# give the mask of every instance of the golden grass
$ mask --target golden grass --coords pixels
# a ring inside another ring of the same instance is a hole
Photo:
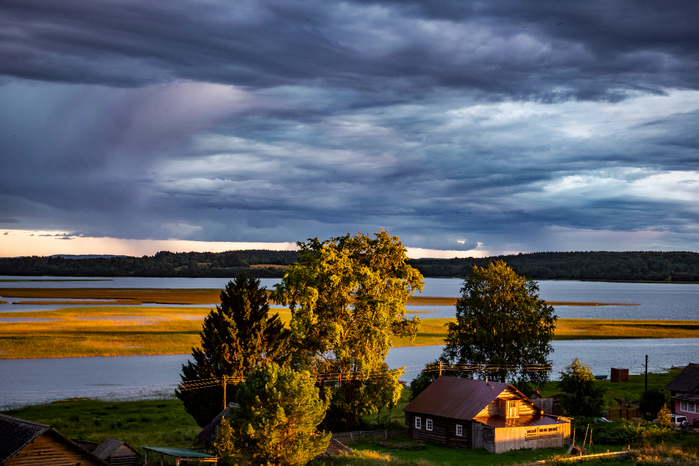
[[[220,302],[220,289],[110,289],[88,288],[65,289],[57,288],[2,288],[0,293],[5,296],[30,298],[25,303],[38,304],[83,304],[79,307],[28,313],[19,311],[0,314],[0,358],[27,358],[50,357],[172,354],[190,353],[193,346],[198,346],[202,321],[214,305]],[[699,321],[572,319],[559,319],[554,339],[667,338],[699,338]],[[443,344],[447,334],[446,323],[456,319],[451,318],[423,319],[421,328],[414,342],[407,338],[395,339],[393,346],[417,346]],[[457,298],[415,297],[408,301],[408,305],[454,305]],[[200,304],[208,306],[187,308],[175,307],[128,307],[140,303],[185,304]],[[548,304],[589,306],[619,304],[611,303],[586,303],[552,302]],[[78,299],[93,301],[31,301],[31,298]],[[291,319],[288,309],[274,309],[286,323]],[[409,310],[407,314],[427,314],[435,311],[415,311]],[[101,307],[90,307],[91,304],[117,304]],[[21,319],[14,322],[9,319]]]
[[[56,357],[179,354],[191,352],[191,348],[200,344],[199,334],[204,317],[210,312],[210,308],[114,307],[79,307],[52,311],[25,313],[25,312],[0,313],[0,359]],[[282,320],[288,321],[290,317],[289,311],[281,310]],[[5,319],[23,319],[19,322],[3,321]]]
[[[116,305],[114,304],[130,305],[141,304],[141,302],[129,299],[112,299],[108,300],[81,300],[77,301],[63,300],[58,300],[54,301],[48,300],[41,300],[43,301],[36,300],[14,301],[13,304],[22,305],[83,305],[87,306],[94,305]]]
[[[0,288],[0,295],[5,297],[22,298],[87,299],[99,300],[112,299],[128,300],[133,304],[146,303],[169,304],[219,304],[221,290],[215,289],[161,289],[153,288],[149,289],[103,288]],[[406,305],[423,305],[454,306],[459,298],[451,297],[440,297],[414,296],[407,301]],[[583,306],[605,306],[609,305],[624,306],[636,306],[640,304],[632,303],[577,302],[564,302],[550,301],[548,305]]]
[[[220,303],[220,296],[221,290],[215,289],[142,289],[100,288],[1,288],[0,293],[3,297],[24,298],[86,299],[100,300],[111,299],[131,300],[134,304],[141,303],[174,304],[215,304]]]
[[[199,334],[203,320],[211,308],[111,307],[84,307],[32,313],[14,312],[0,314],[0,359],[93,356],[141,355],[190,353],[192,347],[199,345]],[[699,321],[621,320],[583,319],[559,319],[555,339],[672,338],[699,338]],[[393,342],[393,347],[443,344],[447,334],[446,323],[456,321],[449,318],[423,319],[419,333],[414,341],[407,338],[397,339]],[[290,318],[289,310],[281,309],[279,313],[283,321],[288,322]],[[22,319],[16,323],[3,319]]]

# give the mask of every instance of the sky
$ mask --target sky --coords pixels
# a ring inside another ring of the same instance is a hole
[[[413,257],[483,256],[517,252],[558,251],[699,250],[699,2],[522,0],[454,1],[139,0],[0,0],[0,256],[67,254],[153,254],[159,250],[291,249],[296,241],[386,230],[400,238]]]

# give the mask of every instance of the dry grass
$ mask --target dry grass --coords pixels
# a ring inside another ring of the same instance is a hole
[[[192,346],[199,346],[199,334],[204,317],[220,299],[220,290],[210,289],[108,289],[86,288],[71,289],[51,288],[10,288],[0,290],[3,296],[30,298],[26,303],[39,304],[84,304],[80,307],[30,313],[16,312],[0,314],[0,358],[24,358],[90,356],[173,354],[190,353]],[[699,321],[568,319],[559,319],[554,339],[668,338],[699,338]],[[413,341],[407,338],[395,339],[393,346],[418,346],[443,344],[447,333],[446,323],[456,319],[443,318],[431,319],[423,317],[420,331]],[[454,305],[456,298],[419,297],[410,299],[408,305]],[[184,304],[200,304],[208,306],[187,308],[165,307],[131,307],[118,304],[136,304],[141,303]],[[79,299],[91,301],[31,302],[31,298]],[[290,318],[289,311],[275,309],[286,323]],[[611,303],[556,303],[562,305],[603,305]],[[89,307],[93,304],[117,304],[113,306]],[[428,314],[432,311],[409,311],[409,313]]]
[[[199,334],[204,317],[210,312],[210,308],[114,307],[80,307],[51,311],[26,313],[18,312],[0,314],[0,359],[54,357],[103,356],[172,354],[183,354],[191,352],[191,348],[200,344]],[[283,320],[288,321],[290,316],[288,311],[281,310],[280,314]],[[23,319],[18,322],[9,322],[2,319]]]
[[[97,288],[1,288],[0,293],[3,297],[24,298],[84,299],[100,300],[115,299],[128,300],[135,304],[140,303],[173,304],[219,304],[221,290],[215,289],[141,289]]]

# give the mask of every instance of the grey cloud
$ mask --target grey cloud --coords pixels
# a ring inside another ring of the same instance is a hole
[[[622,189],[657,173],[698,170],[697,104],[673,96],[677,89],[696,90],[699,82],[698,11],[695,3],[577,2],[273,2],[128,2],[68,0],[58,3],[3,1],[0,6],[0,157],[0,216],[23,228],[58,229],[79,235],[136,238],[172,238],[226,241],[289,241],[385,228],[413,247],[472,250],[480,241],[492,248],[544,248],[561,230],[668,231],[688,249],[695,240],[693,206],[681,200],[658,199]],[[652,95],[670,103],[638,104],[633,100]]]

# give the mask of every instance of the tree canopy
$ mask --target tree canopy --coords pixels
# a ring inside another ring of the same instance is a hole
[[[270,317],[266,290],[260,287],[260,280],[241,274],[227,285],[221,293],[221,303],[206,316],[201,333],[201,347],[192,349],[192,360],[183,366],[181,378],[183,382],[230,377],[242,378],[259,366],[272,362],[284,363],[289,359],[288,335],[277,313]],[[223,408],[223,390],[222,386],[201,389],[176,391],[176,396],[182,400],[188,413],[192,415],[199,425],[206,426]],[[227,389],[227,399],[233,401],[235,393],[235,385],[229,385]]]
[[[295,348],[294,363],[320,374],[329,372],[339,374],[341,381],[335,385],[331,410],[333,416],[342,420],[346,426],[353,424],[356,418],[395,403],[401,394],[398,379],[403,370],[389,370],[384,361],[394,336],[416,335],[419,319],[408,320],[405,316],[405,303],[414,292],[423,290],[422,275],[409,265],[405,249],[399,239],[382,230],[373,237],[361,233],[321,241],[316,238],[298,243],[300,260],[289,269],[273,294],[273,300],[290,305],[292,316],[290,326]]]
[[[456,305],[456,322],[449,322],[445,348],[441,359],[451,365],[471,366],[461,375],[487,377],[500,382],[531,383],[535,384],[548,380],[551,361],[547,358],[552,350],[551,341],[554,335],[556,318],[553,308],[539,298],[537,285],[534,281],[518,275],[505,262],[497,261],[484,268],[474,266],[472,274],[465,281],[461,290],[462,294]]]
[[[288,466],[303,465],[327,449],[332,434],[317,432],[317,427],[325,415],[328,403],[320,400],[319,389],[315,385],[315,377],[308,371],[296,371],[270,364],[253,371],[241,385],[236,395],[236,401],[240,406],[220,425],[214,444],[214,452],[225,457],[231,454],[241,456],[251,464]]]
[[[602,412],[604,400],[604,388],[595,382],[595,378],[590,368],[577,358],[576,358],[560,372],[560,379],[557,386],[565,393],[561,400],[561,404],[570,416],[582,416],[593,417],[600,416]]]

